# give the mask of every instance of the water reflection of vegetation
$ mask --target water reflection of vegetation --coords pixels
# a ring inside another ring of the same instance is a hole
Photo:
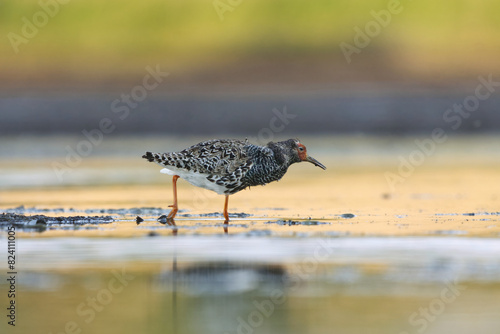
[[[226,261],[212,262],[175,262],[166,258],[161,270],[145,271],[126,267],[125,272],[133,278],[117,293],[108,300],[101,298],[109,283],[122,268],[112,266],[107,268],[41,273],[24,271],[19,296],[19,304],[24,314],[31,314],[18,323],[21,331],[28,333],[63,333],[66,325],[73,321],[84,332],[127,333],[237,333],[239,328],[245,334],[251,329],[256,333],[289,333],[293,334],[319,332],[361,333],[370,327],[370,333],[377,334],[417,330],[408,321],[408,316],[438,297],[445,284],[417,286],[394,284],[384,287],[368,282],[359,283],[353,282],[339,285],[310,281],[295,292],[291,292],[287,285],[287,270],[283,265],[246,263]],[[498,318],[493,316],[500,305],[500,284],[461,282],[468,288],[457,301],[447,307],[445,315],[437,316],[432,325],[449,327],[448,320],[452,317],[456,325],[467,326],[480,320],[483,332],[493,332],[500,324]],[[272,302],[275,291],[281,291],[285,294],[276,302]],[[88,322],[90,316],[80,314],[94,308],[94,317]]]

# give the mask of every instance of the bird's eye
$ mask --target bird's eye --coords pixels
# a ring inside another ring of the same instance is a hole
[[[304,148],[303,147],[299,147],[299,151],[304,151]]]

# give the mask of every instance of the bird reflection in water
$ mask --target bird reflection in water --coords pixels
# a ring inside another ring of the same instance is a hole
[[[178,229],[173,218],[169,218],[165,215],[161,215],[157,220],[162,224],[173,227],[172,230],[172,235],[176,236],[178,232]]]
[[[280,332],[284,327],[289,328],[289,320],[286,295],[288,278],[288,274],[284,266],[280,264],[267,264],[247,262],[236,262],[228,260],[194,262],[190,259],[179,259],[176,247],[178,243],[173,241],[174,248],[171,261],[167,260],[164,267],[152,281],[155,299],[161,298],[163,306],[159,308],[165,311],[160,318],[162,323],[157,325],[174,333],[215,333],[248,332],[256,318],[261,317],[263,323],[258,326],[267,327],[267,332]],[[177,240],[178,227],[173,219],[163,215],[156,220],[167,228],[172,229],[173,240]],[[277,292],[281,295],[281,303],[271,303]],[[263,322],[272,312],[274,321]],[[137,216],[136,221],[138,225],[145,220]],[[224,233],[228,234],[228,226],[224,223],[223,228]]]
[[[174,218],[170,218],[166,215],[162,215],[157,219],[161,224],[173,227],[172,232],[173,236],[177,235],[178,231],[177,225],[176,224]],[[229,222],[225,221],[223,227],[224,234],[228,234],[228,223]]]
[[[286,269],[280,264],[243,263],[230,261],[185,262],[174,257],[171,266],[169,262],[153,281],[153,288],[158,296],[163,296],[163,303],[165,310],[170,310],[163,319],[163,328],[172,328],[174,333],[222,333],[247,332],[260,317],[266,318],[272,314],[272,321],[263,321],[258,327],[265,332],[278,332],[289,327],[290,320],[286,303],[287,279],[288,275]],[[271,299],[277,292],[281,293],[281,299],[279,303],[272,303]]]

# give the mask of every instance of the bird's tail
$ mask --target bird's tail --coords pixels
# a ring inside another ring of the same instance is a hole
[[[142,157],[150,162],[154,162],[162,166],[175,166],[178,164],[175,155],[177,153],[164,153],[146,152]]]
[[[163,161],[162,160],[161,154],[151,152],[147,152],[141,157],[151,162],[155,162],[159,163]]]

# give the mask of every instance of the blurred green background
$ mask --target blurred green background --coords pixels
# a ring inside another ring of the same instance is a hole
[[[500,2],[493,0],[434,0],[400,1],[398,14],[391,15],[390,23],[371,38],[370,44],[353,56],[349,65],[339,47],[342,42],[354,45],[355,27],[365,30],[367,22],[374,21],[372,11],[388,10],[389,0],[319,0],[315,1],[293,0],[216,1],[210,0],[158,0],[122,1],[74,0],[61,4],[55,0],[6,0],[0,4],[0,28],[4,36],[0,49],[0,76],[4,89],[47,86],[69,88],[102,83],[105,88],[111,89],[110,84],[120,85],[142,76],[146,65],[158,64],[179,77],[177,84],[212,84],[313,83],[382,81],[386,82],[413,81],[454,85],[458,81],[474,81],[478,74],[500,73],[500,19]],[[13,47],[10,32],[23,37],[24,18],[40,26],[34,36]],[[46,20],[38,13],[48,7],[53,16]]]
[[[7,0],[0,3],[0,29],[4,37],[0,46],[0,135],[43,133],[80,135],[82,129],[95,127],[103,117],[113,116],[120,125],[113,134],[145,133],[170,134],[222,135],[253,136],[268,125],[273,110],[286,108],[302,120],[290,125],[282,135],[326,134],[350,132],[396,134],[415,132],[427,134],[437,127],[450,127],[443,119],[445,111],[475,92],[480,77],[500,83],[500,19],[500,2],[492,0],[417,0],[302,1],[298,0],[145,0],[141,1],[55,0]],[[110,105],[143,83],[148,67],[168,72],[169,76],[134,107],[132,116],[123,121]],[[496,132],[500,131],[499,94],[495,90],[456,132]]]
[[[480,76],[500,83],[500,0],[342,0],[0,0],[0,205],[19,213],[88,214],[110,210],[170,205],[170,181],[141,158],[145,151],[176,151],[205,139],[229,136],[260,144],[299,136],[316,158],[329,166],[316,182],[308,171],[289,178],[298,192],[286,193],[282,185],[264,190],[273,201],[265,201],[255,192],[230,209],[266,218],[236,239],[241,250],[218,237],[208,244],[198,236],[175,243],[160,236],[166,231],[153,217],[140,226],[122,215],[117,222],[126,232],[111,226],[112,243],[103,229],[55,230],[41,238],[20,235],[21,283],[18,332],[62,331],[69,320],[77,321],[85,332],[98,328],[107,333],[137,332],[137,328],[166,332],[179,321],[178,333],[235,333],[238,318],[253,312],[256,298],[268,298],[271,288],[316,254],[315,248],[303,248],[309,238],[320,234],[303,234],[294,227],[282,226],[287,247],[279,246],[265,221],[286,215],[285,207],[300,211],[299,217],[332,217],[332,228],[354,232],[327,234],[345,248],[311,273],[298,294],[292,294],[258,333],[321,333],[339,329],[344,333],[397,333],[421,331],[407,317],[437,300],[448,278],[471,279],[463,296],[434,323],[427,333],[486,333],[498,328],[498,262],[494,259],[498,221],[498,184],[482,182],[499,178],[500,85],[467,116],[457,117],[461,124],[444,119],[446,111],[476,93]],[[130,265],[138,278],[88,326],[75,312],[79,304],[103,290],[112,275],[97,268],[114,268],[107,263]],[[350,237],[369,234],[371,223],[387,235],[407,229],[409,224],[432,226],[429,237],[444,236],[434,242],[419,235],[418,240]],[[171,74],[132,107],[122,97],[141,90],[148,66]],[[212,249],[223,267],[203,267]],[[180,228],[201,235],[198,226],[214,227],[213,221],[203,221],[193,229],[181,222]],[[430,141],[438,126],[449,139],[446,143]],[[196,202],[195,187],[181,195],[183,203]],[[348,62],[340,46],[348,44],[357,48]],[[250,262],[263,260],[277,267],[249,267]],[[387,172],[402,177],[393,191]],[[236,261],[237,275],[229,275],[225,267]],[[194,275],[177,275],[177,267],[190,269]],[[340,214],[352,212],[355,220],[343,222]],[[248,243],[247,237],[265,240],[265,244]],[[102,131],[102,121],[113,126],[113,131]],[[66,266],[82,262],[90,268]],[[143,239],[145,228],[154,239]],[[30,273],[29,262],[40,274]],[[371,37],[359,37],[367,28]],[[476,235],[493,236],[488,238],[467,238]],[[386,19],[383,25],[374,16]]]

